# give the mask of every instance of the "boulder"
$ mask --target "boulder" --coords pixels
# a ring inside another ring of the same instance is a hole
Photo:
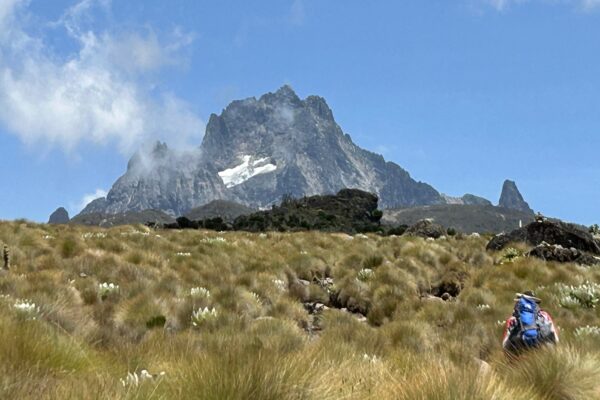
[[[437,239],[446,234],[446,230],[440,225],[436,224],[430,219],[423,219],[410,227],[406,230],[405,235],[413,236],[417,236],[425,238],[430,238]]]
[[[50,215],[48,223],[51,224],[65,224],[69,223],[70,220],[69,215],[67,211],[64,207],[60,207],[57,209]]]
[[[491,239],[486,248],[489,250],[503,250],[509,243],[516,242],[523,242],[536,247],[544,242],[551,245],[559,245],[566,249],[574,248],[582,252],[600,255],[600,243],[594,239],[590,233],[583,230],[574,225],[558,221],[539,220],[521,228],[513,231],[508,234],[500,234]]]
[[[569,248],[565,248],[560,245],[552,245],[545,242],[542,242],[527,253],[527,255],[539,258],[547,261],[566,262],[575,262],[580,264],[589,265],[600,264],[600,258],[589,255],[582,252],[573,247]]]

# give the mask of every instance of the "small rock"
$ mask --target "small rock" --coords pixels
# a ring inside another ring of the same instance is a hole
[[[492,372],[492,369],[490,365],[486,362],[478,358],[474,358],[475,362],[479,365],[479,372],[478,374],[480,378],[482,378],[486,376]]]
[[[427,301],[431,301],[435,302],[444,303],[444,299],[443,301],[442,298],[431,295],[430,296],[429,294],[424,296],[420,299]]]
[[[357,315],[356,316],[356,317],[359,322],[366,323],[367,321],[367,317],[363,316],[365,315],[359,314]]]

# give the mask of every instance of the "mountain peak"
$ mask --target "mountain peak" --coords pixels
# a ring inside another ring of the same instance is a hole
[[[57,209],[50,215],[48,223],[51,224],[64,224],[68,223],[70,219],[67,211],[64,207],[60,207]]]
[[[268,103],[287,103],[297,105],[301,105],[301,100],[291,86],[286,84],[279,88],[276,92],[272,93],[268,93],[260,97],[260,101]]]
[[[504,208],[521,211],[533,214],[533,210],[529,206],[519,191],[517,187],[515,182],[507,179],[504,182],[499,202],[499,206]]]
[[[311,96],[301,100],[288,84],[273,92],[232,102],[219,114],[211,114],[199,152],[201,157],[190,161],[182,160],[177,152],[169,149],[162,143],[144,147],[131,159],[127,172],[116,181],[106,199],[93,201],[82,213],[98,212],[115,213],[148,209],[159,209],[172,215],[181,215],[196,207],[218,199],[231,201],[255,208],[266,207],[279,202],[284,195],[299,197],[333,193],[345,188],[355,188],[375,193],[380,197],[382,207],[397,207],[444,203],[439,193],[429,185],[413,180],[408,173],[396,164],[385,161],[383,157],[360,148],[346,135],[334,120],[332,112],[323,97]]]
[[[279,88],[275,93],[279,95],[286,96],[293,96],[297,97],[297,95],[291,86],[287,84],[285,84]]]
[[[130,170],[137,168],[147,167],[149,163],[153,163],[158,160],[162,160],[168,157],[170,152],[168,147],[165,142],[157,141],[151,144],[146,145],[139,149],[130,159],[128,163],[127,169]]]

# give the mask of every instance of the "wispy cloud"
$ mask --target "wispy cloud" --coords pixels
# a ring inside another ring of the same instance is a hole
[[[236,46],[242,46],[246,44],[253,32],[276,26],[277,28],[287,27],[298,28],[304,25],[307,17],[307,14],[304,0],[293,0],[286,9],[284,13],[275,16],[269,17],[253,15],[247,16],[243,19],[241,24],[234,37],[233,41]]]
[[[596,9],[600,9],[600,0],[481,0],[486,5],[498,11],[503,12],[514,6],[526,3],[545,3],[549,5],[565,5],[588,12],[590,12]]]
[[[600,8],[600,0],[581,0],[581,5],[583,9],[589,11]]]
[[[288,17],[289,21],[292,25],[299,26],[303,25],[306,17],[306,14],[303,0],[294,0],[291,6],[289,15]]]
[[[84,195],[78,203],[74,204],[70,204],[70,210],[72,215],[79,213],[86,206],[91,202],[96,199],[101,198],[107,196],[108,192],[102,189],[96,189],[95,193],[89,193]]]
[[[486,3],[490,6],[498,11],[504,11],[510,8],[510,7],[526,3],[532,1],[530,0],[484,0],[485,4]],[[545,0],[540,0],[543,1]]]
[[[182,52],[192,42],[193,36],[178,29],[162,37],[148,27],[144,32],[112,32],[109,27],[101,30],[91,28],[95,13],[100,13],[110,7],[109,0],[84,0],[65,11],[61,19],[50,26],[63,30],[77,44],[76,50],[65,57],[44,43],[44,38],[30,33],[24,23],[27,19],[29,0],[0,0],[0,123],[27,144],[45,144],[59,147],[67,152],[73,152],[82,141],[100,144],[115,143],[124,154],[130,154],[140,143],[157,138],[168,139],[173,145],[181,145],[191,141],[198,142],[204,126],[189,104],[172,93],[156,90],[147,78],[148,74],[168,66],[180,65],[186,61]]]

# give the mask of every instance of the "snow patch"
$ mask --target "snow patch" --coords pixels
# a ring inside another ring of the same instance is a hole
[[[268,162],[269,158],[263,158],[252,160],[252,156],[244,155],[242,164],[220,172],[218,174],[227,188],[233,187],[243,183],[253,177],[258,175],[272,172],[276,170],[277,166]]]

